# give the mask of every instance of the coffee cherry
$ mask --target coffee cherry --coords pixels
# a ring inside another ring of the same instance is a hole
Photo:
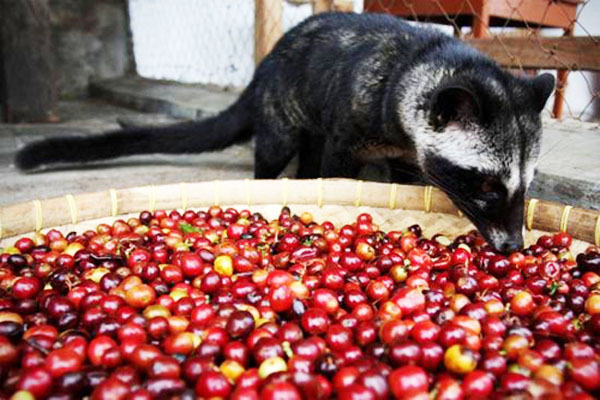
[[[595,358],[577,358],[570,363],[569,372],[572,378],[586,390],[593,391],[600,389],[600,364]]]
[[[232,313],[229,318],[227,322],[226,328],[227,332],[231,338],[238,338],[247,336],[250,332],[254,329],[255,323],[254,319],[251,313],[247,311],[240,310]]]
[[[283,285],[272,289],[269,294],[269,301],[273,309],[277,312],[281,312],[286,311],[292,308],[294,298],[293,293],[290,287],[285,285]]]
[[[44,367],[34,367],[23,371],[16,386],[18,390],[27,391],[36,398],[44,398],[49,394],[52,387],[52,374]]]
[[[54,350],[46,356],[45,365],[46,369],[50,372],[53,377],[59,377],[70,372],[78,372],[81,368],[83,360],[78,354],[66,348]]]
[[[133,287],[126,291],[125,296],[125,301],[131,306],[135,308],[143,308],[150,305],[155,301],[156,297],[156,293],[154,289],[150,286],[145,284],[140,284]]]
[[[486,398],[490,396],[494,388],[494,383],[493,379],[490,375],[483,371],[479,370],[475,370],[467,374],[463,380],[462,387],[466,397],[471,396],[475,398]]]
[[[233,261],[231,257],[227,255],[222,255],[217,257],[214,261],[214,269],[219,275],[224,276],[231,276],[233,273]]]
[[[287,371],[287,363],[280,357],[273,357],[262,361],[258,370],[258,373],[261,378],[264,379],[270,375],[278,372]]]
[[[92,400],[107,400],[111,399],[120,400],[125,400],[129,393],[130,389],[128,385],[115,378],[112,378],[107,380],[102,381],[94,390],[92,394]]]
[[[444,355],[444,363],[447,369],[458,374],[465,374],[474,370],[477,364],[476,354],[472,351],[461,345],[455,344],[447,349]]]
[[[266,386],[261,390],[260,395],[260,400],[279,400],[277,399],[301,400],[302,398],[297,388],[293,385],[289,383],[285,382],[275,382],[277,383],[272,383]]]
[[[19,277],[15,282],[12,289],[12,294],[15,298],[20,300],[34,298],[41,289],[41,285],[39,279],[34,277]]]
[[[312,335],[320,334],[326,332],[329,325],[329,319],[325,311],[315,308],[309,308],[302,316],[301,322],[304,330],[308,333]]]
[[[236,361],[232,360],[225,360],[220,366],[220,372],[230,381],[235,382],[245,371],[244,367]]]
[[[533,298],[529,292],[525,291],[520,291],[512,298],[510,303],[511,311],[517,315],[521,316],[525,316],[534,311],[535,305]]]
[[[10,342],[6,336],[0,334],[0,366],[7,366],[12,364],[18,360],[19,354],[17,347]]]
[[[585,310],[587,314],[592,315],[600,314],[600,294],[594,294],[589,297],[588,298],[585,303]]]
[[[405,366],[400,368],[393,370],[388,377],[388,382],[392,392],[396,398],[400,398],[407,397],[413,394],[428,391],[428,376],[422,368],[415,366]]]
[[[307,214],[295,215],[286,207],[273,222],[249,211],[212,207],[206,211],[169,211],[143,212],[137,217],[99,225],[96,230],[65,235],[55,229],[17,242],[0,255],[0,372],[4,397],[21,400],[75,398],[148,400],[153,398],[310,399],[386,399],[390,398],[435,399],[485,398],[528,395],[543,398],[596,398],[600,376],[598,343],[600,328],[600,252],[593,246],[575,258],[569,249],[573,239],[566,233],[542,236],[537,243],[507,256],[496,253],[476,231],[452,239],[442,236],[424,237],[418,225],[402,231],[381,232],[368,213],[359,215],[355,223],[337,227]]]
[[[201,374],[196,384],[195,389],[197,395],[202,397],[209,398],[218,397],[227,398],[231,392],[231,385],[225,377],[220,372],[212,371],[208,371]]]

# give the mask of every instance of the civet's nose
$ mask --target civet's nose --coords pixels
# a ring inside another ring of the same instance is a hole
[[[523,241],[514,240],[510,240],[503,243],[498,250],[502,252],[503,253],[508,254],[512,253],[521,249],[523,245]]]

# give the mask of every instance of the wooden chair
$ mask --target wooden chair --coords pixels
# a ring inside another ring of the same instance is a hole
[[[490,27],[516,27],[537,29],[546,28],[562,28],[565,36],[573,36],[574,27],[577,17],[577,7],[581,0],[365,0],[365,11],[387,13],[402,17],[406,19],[447,24],[452,24],[457,35],[463,26],[470,26],[474,38],[484,38],[488,36]],[[557,73],[557,84],[553,109],[553,117],[560,118],[562,114],[564,89],[566,85],[568,70],[560,68]]]

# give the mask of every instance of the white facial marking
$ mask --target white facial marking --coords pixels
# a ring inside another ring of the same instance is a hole
[[[457,124],[449,124],[443,131],[437,132],[430,129],[426,130],[420,130],[415,133],[416,145],[421,158],[426,151],[440,156],[455,165],[465,168],[472,168],[489,173],[495,172],[502,163],[489,152],[488,145],[481,140],[482,136],[475,128],[471,129],[462,127]]]
[[[518,164],[518,160],[514,160],[511,165],[509,176],[502,180],[507,190],[509,200],[515,193],[521,185],[521,171]]]
[[[433,90],[445,76],[453,75],[453,70],[440,68],[429,64],[421,64],[408,71],[406,78],[405,92],[402,97],[400,109],[401,110],[400,119],[412,137],[417,148],[418,160],[422,167],[427,152],[436,154],[456,165],[465,168],[474,168],[486,173],[493,173],[498,171],[502,162],[489,151],[489,144],[483,141],[484,135],[477,131],[478,126],[467,127],[457,124],[450,124],[441,132],[434,131],[429,123],[427,111],[420,108],[417,99],[422,98],[423,93]]]
[[[537,162],[536,161],[538,160],[530,160],[526,163],[525,170],[525,175],[524,180],[525,186],[527,189],[533,180],[535,174],[535,170]]]
[[[486,202],[482,200],[477,199],[473,199],[473,202],[479,207],[483,209],[486,205]]]
[[[491,228],[489,232],[489,243],[493,246],[497,248],[508,240],[508,234],[504,231],[495,228]]]

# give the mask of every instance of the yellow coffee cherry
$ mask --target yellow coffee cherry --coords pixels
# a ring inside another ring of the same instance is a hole
[[[503,350],[505,351],[507,359],[516,360],[523,350],[529,348],[529,341],[525,337],[520,335],[512,334],[505,339],[503,343]]]
[[[29,391],[23,390],[22,390],[15,392],[10,398],[10,400],[35,400],[35,398]]]
[[[463,249],[470,253],[472,252],[470,247],[467,245],[463,243],[462,243],[458,245],[458,249],[459,248]]]
[[[0,253],[5,253],[11,255],[20,254],[20,252],[16,247],[10,246],[9,247],[3,248],[1,252]]]
[[[233,382],[237,381],[238,377],[242,375],[245,371],[244,367],[236,361],[232,360],[226,360],[221,364],[219,369],[224,376],[228,379]]]
[[[305,299],[309,297],[310,296],[310,292],[306,285],[300,281],[294,281],[289,284],[289,286],[292,291],[294,297],[300,299]]]
[[[215,259],[214,264],[214,269],[218,274],[226,276],[231,276],[233,273],[233,262],[232,258],[228,255],[220,255]]]
[[[591,315],[599,314],[600,312],[600,294],[591,294],[593,295],[589,296],[585,303],[585,309],[588,314]]]
[[[176,302],[182,298],[187,297],[189,296],[188,292],[184,290],[180,289],[178,289],[171,291],[169,294],[172,299]]]
[[[401,264],[400,264],[393,266],[390,271],[390,275],[394,281],[398,283],[406,280],[408,275],[407,270],[405,266]]]
[[[474,370],[477,365],[477,361],[475,358],[475,353],[469,349],[456,343],[447,349],[444,356],[444,363],[447,369],[458,374],[466,374]]]
[[[176,252],[187,252],[190,250],[190,246],[187,244],[183,242],[178,242],[173,246],[173,250]]]
[[[263,361],[260,365],[258,371],[259,376],[263,379],[274,373],[287,371],[287,363],[283,358],[279,357],[272,357]]]
[[[288,358],[290,358],[294,356],[293,349],[292,351],[291,344],[287,341],[283,341],[282,344],[282,348],[285,354]]]
[[[148,306],[144,309],[143,314],[144,317],[149,320],[155,317],[160,317],[169,318],[171,315],[170,311],[165,307],[161,305],[157,304],[156,304]]]
[[[448,246],[452,243],[450,239],[445,236],[442,235],[435,237],[435,241],[441,245],[446,246]]]
[[[3,322],[14,322],[18,324],[22,325],[24,321],[23,320],[21,316],[17,313],[6,311],[0,311],[0,323]]]
[[[545,380],[557,386],[562,385],[563,381],[563,374],[560,369],[552,365],[544,364],[535,372],[535,378]]]
[[[301,222],[306,225],[307,225],[313,222],[313,216],[311,213],[307,212],[303,212],[300,217]]]
[[[450,300],[450,308],[456,313],[457,313],[465,306],[471,303],[471,302],[468,297],[462,294],[458,293],[453,295]]]
[[[365,261],[369,261],[374,259],[376,255],[376,252],[374,248],[368,244],[363,242],[360,242],[357,246],[355,251],[357,256],[361,259]]]
[[[504,305],[500,300],[496,299],[491,299],[485,303],[484,306],[485,310],[487,311],[490,316],[500,316],[504,314],[505,313],[505,309]]]
[[[234,307],[239,310],[247,311],[252,315],[255,322],[256,324],[261,318],[260,313],[257,308],[251,305],[247,304],[234,304]]]
[[[188,327],[190,323],[190,321],[184,316],[174,315],[176,316],[171,316],[167,318],[169,326],[169,329],[172,334],[176,334],[181,332],[185,332]]]
[[[67,254],[74,257],[77,252],[83,249],[84,249],[84,247],[81,243],[75,242],[69,244],[63,253],[63,254]]]
[[[92,269],[91,269],[84,272],[83,275],[84,279],[89,280],[90,280],[96,283],[100,283],[102,277],[110,272],[111,271],[104,267],[97,267]]]

